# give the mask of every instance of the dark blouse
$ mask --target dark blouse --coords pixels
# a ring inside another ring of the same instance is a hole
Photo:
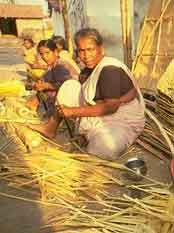
[[[125,71],[121,68],[114,66],[110,65],[112,66],[107,66],[103,68],[101,72],[97,83],[96,92],[94,100],[96,101],[99,100],[115,98],[115,99],[119,98],[129,92],[134,86],[131,79],[129,77]],[[85,68],[81,73],[80,78],[80,82],[83,83],[84,83],[87,78],[89,77],[93,70],[91,69]]]
[[[71,78],[69,70],[63,65],[62,64],[58,64],[53,67],[53,68],[49,70],[44,74],[43,79],[44,81],[50,83],[55,87],[55,91],[46,90],[41,92],[37,92],[37,96],[39,99],[40,104],[39,105],[38,111],[45,111],[46,117],[50,118],[49,117],[54,114],[55,110],[55,101],[57,92],[61,85],[67,80]]]
[[[44,81],[52,84],[57,90],[63,83],[63,82],[69,79],[70,79],[70,73],[68,69],[66,68],[65,67],[65,66],[61,64],[57,64],[56,66],[51,69],[47,71],[43,77],[43,79]]]

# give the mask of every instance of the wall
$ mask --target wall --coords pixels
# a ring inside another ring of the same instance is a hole
[[[14,0],[15,5],[16,4],[27,5],[39,5],[43,7],[44,14],[47,15],[48,11],[48,4],[46,0]],[[8,0],[0,0],[0,3],[8,3]]]
[[[105,49],[108,56],[113,56],[118,58],[119,59],[123,60],[123,54],[122,39],[121,24],[120,1],[118,0],[101,0],[103,1],[98,0],[92,1],[90,0],[86,0],[87,14],[88,23],[90,27],[93,27],[99,30],[104,38]]]
[[[55,35],[60,35],[64,37],[65,36],[64,31],[64,26],[62,14],[60,14],[56,12],[53,10],[52,13],[51,19],[52,18],[53,31]]]
[[[18,34],[18,36],[22,36],[23,32],[25,36],[27,35],[31,35],[32,37],[34,36],[33,40],[37,41],[44,37],[43,26],[43,21],[39,19],[32,19],[34,20],[28,19],[17,19],[16,22]]]

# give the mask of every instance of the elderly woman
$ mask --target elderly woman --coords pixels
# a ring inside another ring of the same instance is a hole
[[[82,91],[83,95],[81,99],[81,103],[78,107],[72,104],[61,105],[61,110],[58,110],[58,114],[67,118],[76,118],[81,120],[78,123],[79,132],[85,136],[88,142],[87,148],[87,152],[109,160],[114,160],[132,144],[143,130],[145,121],[144,112],[145,108],[143,98],[138,87],[132,77],[132,75],[128,68],[121,62],[114,58],[106,57],[104,53],[103,41],[101,36],[98,31],[94,29],[86,28],[77,32],[75,36],[75,42],[78,50],[79,56],[86,67],[83,73],[83,78],[81,78]]]

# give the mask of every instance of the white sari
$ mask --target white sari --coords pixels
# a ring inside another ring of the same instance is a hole
[[[144,113],[145,107],[142,95],[138,87],[132,77],[131,73],[126,66],[115,58],[108,57],[104,57],[101,61],[95,68],[90,76],[85,82],[82,86],[82,88],[78,94],[77,92],[77,97],[73,96],[76,101],[76,107],[77,105],[77,99],[81,102],[79,105],[83,104],[91,105],[95,105],[94,96],[95,98],[97,84],[100,74],[101,70],[106,66],[112,65],[123,69],[128,75],[132,80],[134,85],[138,92],[138,98],[136,98],[130,102],[125,104],[122,104],[115,113],[108,115],[97,117],[82,117],[80,120],[79,129],[80,133],[84,134],[89,142],[87,148],[88,153],[94,154],[100,157],[105,159],[112,160],[116,159],[126,148],[132,144],[143,130],[144,129],[145,119]],[[72,102],[69,106],[73,106]]]

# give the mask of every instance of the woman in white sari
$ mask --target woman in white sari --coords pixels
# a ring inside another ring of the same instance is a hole
[[[79,55],[80,58],[85,65],[86,72],[87,76],[81,80],[81,95],[74,96],[74,100],[80,97],[79,106],[77,103],[73,104],[72,99],[70,104],[58,95],[59,104],[63,104],[58,112],[59,116],[79,119],[78,124],[79,132],[85,136],[88,142],[87,149],[88,153],[93,154],[105,159],[114,160],[132,144],[143,130],[145,121],[144,112],[144,102],[140,91],[132,77],[131,73],[126,66],[115,58],[107,57],[104,54],[103,41],[101,36],[96,29],[85,28],[76,33],[75,40]]]

